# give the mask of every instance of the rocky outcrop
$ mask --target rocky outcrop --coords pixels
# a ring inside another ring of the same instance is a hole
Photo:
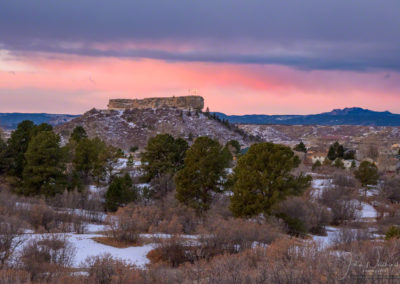
[[[203,97],[199,96],[182,96],[180,97],[160,97],[140,99],[111,99],[108,105],[108,109],[113,110],[138,109],[146,109],[153,108],[151,109],[170,108],[174,108],[188,110],[202,110],[204,106],[204,101]]]

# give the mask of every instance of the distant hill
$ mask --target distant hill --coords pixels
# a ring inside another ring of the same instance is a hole
[[[65,123],[79,116],[79,115],[56,114],[38,113],[0,113],[0,127],[7,130],[12,130],[16,128],[18,124],[24,120],[30,120],[37,124],[44,123],[48,123],[54,126]]]
[[[400,126],[400,114],[394,114],[388,111],[378,112],[366,109],[355,107],[351,108],[335,109],[333,111],[319,114],[307,115],[227,115],[217,112],[215,113],[219,118],[227,120],[232,123],[239,124],[263,124],[286,125],[350,125],[373,126]]]

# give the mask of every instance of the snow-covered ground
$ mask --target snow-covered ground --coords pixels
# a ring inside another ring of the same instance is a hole
[[[155,244],[148,244],[141,246],[135,246],[124,248],[118,248],[98,243],[92,239],[96,237],[103,237],[103,235],[94,233],[81,234],[66,233],[68,234],[61,234],[71,243],[75,250],[75,255],[72,262],[72,267],[81,267],[83,262],[89,257],[103,255],[109,253],[114,258],[120,259],[131,265],[135,265],[142,268],[150,262],[146,256],[150,251],[155,248]],[[25,245],[32,239],[38,239],[49,234],[25,234],[23,237],[24,241],[17,250],[17,252],[22,250]],[[100,230],[97,224],[96,226],[89,226],[90,228]]]
[[[377,216],[377,212],[375,208],[369,204],[364,202],[362,202],[361,205],[361,218],[376,218]]]
[[[326,227],[327,236],[317,236],[313,235],[312,237],[314,241],[318,242],[322,247],[326,248],[332,246],[337,233],[338,233],[338,229],[334,227]]]
[[[93,234],[70,234],[67,239],[75,246],[76,250],[76,254],[74,258],[73,265],[75,267],[79,267],[82,262],[89,256],[96,256],[101,255],[107,253],[111,254],[115,258],[121,259],[130,264],[133,264],[139,267],[143,267],[150,262],[149,261],[146,256],[155,246],[151,244],[141,246],[124,248],[118,248],[101,244],[91,239],[95,237],[100,237],[103,235]]]
[[[314,190],[312,193],[312,195],[315,199],[316,198],[320,197],[324,190],[328,189],[328,188],[332,187],[332,179],[313,179],[311,183],[311,185]]]

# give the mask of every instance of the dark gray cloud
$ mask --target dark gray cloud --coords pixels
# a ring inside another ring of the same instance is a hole
[[[96,56],[142,57],[178,61],[196,61],[268,64],[280,64],[309,69],[343,69],[348,70],[385,69],[400,70],[400,1],[396,0],[330,0],[326,1],[314,0],[163,0],[73,0],[64,1],[44,0],[28,1],[24,0],[0,1],[0,43],[4,48],[16,53],[20,52],[39,51]],[[126,43],[138,44],[133,46]]]

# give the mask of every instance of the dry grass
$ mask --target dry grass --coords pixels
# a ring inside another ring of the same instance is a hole
[[[91,239],[93,240],[104,245],[115,247],[118,248],[125,248],[137,246],[141,246],[142,244],[142,242],[136,242],[120,241],[116,239],[109,237],[95,237]]]

